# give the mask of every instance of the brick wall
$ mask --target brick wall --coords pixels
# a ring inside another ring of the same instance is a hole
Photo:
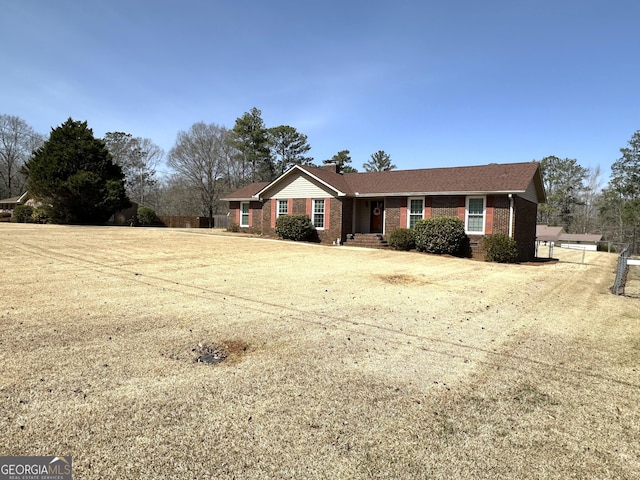
[[[513,234],[519,248],[519,261],[531,260],[535,254],[535,237],[537,205],[518,196],[514,196]],[[352,232],[354,199],[328,198],[326,205],[328,228],[318,231],[318,236],[321,242],[331,244],[339,238],[344,242],[347,234]],[[428,217],[451,216],[460,218],[464,208],[465,196],[434,196],[426,198],[425,211]],[[494,211],[489,219],[491,223],[490,233],[509,234],[510,201],[507,195],[487,196],[487,208]],[[250,202],[251,228],[261,232],[266,236],[275,236],[275,229],[271,226],[273,217],[271,200],[266,200],[263,204],[259,202]],[[406,208],[406,197],[387,197],[385,201],[385,231],[387,235],[397,228],[402,228],[406,226],[402,224],[403,208]],[[292,199],[290,203],[291,214],[311,215],[308,199]],[[231,221],[238,223],[239,202],[230,202]],[[476,251],[481,251],[484,236],[472,235],[470,237]]]
[[[242,231],[262,232],[262,214],[263,204],[258,201],[249,201],[249,213],[250,217],[249,222],[249,227],[241,227]],[[237,201],[229,201],[229,211],[228,224],[234,223],[232,224],[240,225],[240,208],[241,202]]]
[[[326,211],[328,207],[328,218],[325,218],[325,230],[319,230],[318,235],[321,242],[331,244],[339,238],[343,241],[345,239],[342,231],[343,219],[343,201],[337,198],[327,198],[325,204],[325,215],[327,215]]]
[[[346,239],[346,235],[353,232],[354,228],[353,221],[354,223],[353,213],[354,203],[354,199],[350,198],[343,198],[339,199],[335,199],[340,203],[336,203],[336,207],[331,210],[337,212],[341,208],[337,205],[341,205],[342,217],[341,221],[342,229],[342,233],[341,240],[343,243]]]
[[[273,212],[272,214],[273,207],[275,207],[270,199],[264,201],[262,209],[262,234],[266,236],[275,236],[275,229],[271,226],[272,222]]]
[[[394,230],[398,228],[402,228],[406,227],[406,222],[404,226],[401,223],[401,211],[403,204],[403,197],[387,197],[385,200],[385,234],[388,235]],[[406,202],[404,206],[406,207]]]
[[[501,196],[493,196],[493,226],[491,234],[502,234],[509,235],[510,200],[505,194]]]
[[[514,196],[514,238],[518,245],[519,256],[518,261],[525,261],[532,260],[535,256],[535,244],[537,216],[537,204],[528,201],[518,196]]]
[[[250,230],[261,232],[262,230],[262,213],[263,203],[256,201],[250,201]]]
[[[325,229],[317,231],[319,240],[323,243],[327,243],[331,244],[339,238],[344,241],[346,237],[342,232],[343,221],[342,204],[342,200],[335,198],[327,198],[325,204]],[[263,235],[275,237],[275,225],[271,226],[275,217],[272,212],[272,201],[269,199],[265,201],[261,210],[261,226]],[[306,215],[312,218],[313,212],[311,211],[312,203],[310,199],[300,198],[289,200],[290,215]],[[347,213],[351,216],[351,210]],[[352,199],[348,199],[349,204]]]
[[[446,216],[451,217],[459,217],[458,211],[461,197],[464,202],[464,197],[452,196],[433,196],[431,203],[431,217],[438,217]]]
[[[307,211],[307,199],[301,198],[299,199],[294,199],[290,200],[290,208],[292,205],[292,209],[289,213],[293,215],[309,215],[310,217],[310,212]]]

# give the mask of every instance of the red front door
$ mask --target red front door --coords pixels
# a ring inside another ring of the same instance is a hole
[[[383,216],[384,202],[380,200],[374,200],[370,202],[371,204],[371,212],[370,233],[382,233],[383,229]]]

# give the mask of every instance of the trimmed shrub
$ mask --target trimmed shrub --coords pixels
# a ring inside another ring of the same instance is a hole
[[[390,247],[396,250],[402,250],[407,251],[415,248],[414,230],[406,228],[397,228],[391,232],[387,240]]]
[[[464,230],[464,222],[456,217],[433,217],[418,221],[414,227],[416,249],[421,252],[437,254],[448,254],[456,256],[469,256],[470,248],[470,241]]]
[[[240,232],[240,228],[239,224],[235,223],[229,223],[229,224],[226,230],[229,232]]]
[[[144,206],[140,206],[137,211],[137,217],[138,221],[141,226],[151,226],[160,224],[159,220],[154,209]]]
[[[287,239],[297,241],[306,241],[311,239],[315,231],[309,216],[303,215],[281,215],[276,221],[275,233],[283,239]]]
[[[518,248],[515,240],[504,234],[493,234],[485,237],[483,245],[486,257],[486,261],[501,263],[512,263],[516,262],[518,255]]]
[[[13,209],[13,213],[11,221],[18,223],[29,223],[33,222],[32,216],[34,211],[33,207],[28,205],[18,205]]]

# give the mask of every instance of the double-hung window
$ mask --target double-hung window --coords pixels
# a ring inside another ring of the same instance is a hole
[[[414,227],[416,223],[424,218],[424,198],[409,198],[408,213],[408,219],[407,217],[408,227],[410,228]]]
[[[320,230],[324,229],[325,225],[325,199],[315,199],[312,201],[313,215],[312,220],[315,228]]]
[[[284,199],[286,200],[277,200],[277,217],[288,214],[288,200]]]
[[[240,226],[243,227],[249,227],[249,213],[250,211],[249,206],[249,202],[242,202],[240,205]]]
[[[484,234],[485,228],[485,215],[486,197],[467,197],[465,230],[468,234]]]

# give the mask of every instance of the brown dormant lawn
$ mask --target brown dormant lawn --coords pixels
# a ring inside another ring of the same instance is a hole
[[[180,479],[387,478],[391,479],[640,478],[640,299],[611,295],[616,255],[586,252],[554,249],[559,262],[536,265],[503,265],[411,253],[313,245],[225,235],[220,231],[0,224],[2,299],[0,306],[0,455],[72,455],[76,479]],[[213,357],[222,363],[210,364],[195,361]]]

